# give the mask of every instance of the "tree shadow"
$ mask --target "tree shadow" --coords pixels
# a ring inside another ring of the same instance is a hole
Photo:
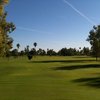
[[[96,61],[94,60],[47,60],[43,61],[31,61],[31,63],[58,63],[56,62],[65,63],[79,63],[83,62]]]
[[[96,77],[92,78],[82,78],[73,80],[72,82],[77,83],[83,83],[85,85],[97,88],[100,88],[100,77]]]
[[[100,64],[89,64],[85,65],[78,65],[68,66],[64,66],[52,68],[55,70],[74,70],[78,69],[91,68],[100,68]]]

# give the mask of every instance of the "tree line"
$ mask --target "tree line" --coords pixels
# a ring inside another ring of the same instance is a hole
[[[45,55],[54,56],[54,55],[65,56],[83,55],[91,56],[96,57],[96,59],[97,61],[99,56],[100,58],[100,25],[94,26],[93,26],[92,30],[90,30],[87,40],[90,44],[91,45],[91,49],[87,48],[89,47],[85,47],[82,49],[78,48],[80,49],[78,50],[74,48],[63,48],[57,52],[52,49],[47,49],[46,51],[40,48],[39,50],[36,50],[37,43],[35,41],[34,46],[35,47],[30,50],[29,51],[29,46],[26,46],[25,49],[19,52],[20,45],[19,43],[15,46],[17,46],[17,49],[10,50],[13,48],[12,43],[13,45],[13,40],[10,36],[10,32],[11,34],[16,28],[13,22],[9,22],[6,20],[7,16],[8,13],[4,10],[6,4],[8,4],[9,0],[0,0],[0,56],[6,57],[13,56],[18,56],[27,55],[30,60],[33,56],[39,55],[43,55],[41,56]]]
[[[9,53],[8,57],[12,56],[16,57],[23,56],[27,56],[29,60],[32,59],[33,55],[34,57],[39,56],[79,56],[83,55],[90,56],[91,54],[91,50],[87,47],[81,48],[83,49],[79,48],[80,49],[72,48],[63,48],[58,51],[52,50],[54,49],[49,49],[45,50],[41,48],[37,49],[36,50],[37,44],[35,41],[33,44],[34,47],[30,49],[29,50],[29,45],[26,46],[24,50],[19,51],[19,48],[22,46],[18,43],[17,45],[16,43],[16,49],[11,50]]]

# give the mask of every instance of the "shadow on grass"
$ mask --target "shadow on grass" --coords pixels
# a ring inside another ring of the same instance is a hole
[[[64,63],[79,63],[83,62],[96,61],[94,60],[47,60],[43,61],[31,61],[31,63],[55,63],[59,62]]]
[[[100,64],[89,64],[85,65],[78,65],[68,66],[64,66],[52,68],[55,70],[74,70],[78,69],[91,68],[100,68]]]
[[[82,78],[74,80],[71,82],[78,83],[83,83],[85,85],[97,88],[100,88],[100,77],[96,77],[92,78]]]

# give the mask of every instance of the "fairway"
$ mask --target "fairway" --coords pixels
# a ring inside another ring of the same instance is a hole
[[[61,57],[57,56],[52,57],[44,56],[34,57],[30,62],[26,57],[12,58],[8,59],[4,59],[0,58],[0,100],[100,100],[100,63],[99,61],[97,62],[96,63],[95,58],[85,57]]]

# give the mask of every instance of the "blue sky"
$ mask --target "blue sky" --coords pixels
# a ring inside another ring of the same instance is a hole
[[[28,45],[32,48],[34,42],[37,42],[38,45],[37,48],[42,48],[46,50],[48,48],[56,50],[58,50],[64,47],[68,47],[67,48],[71,47],[75,48],[82,47],[87,46],[85,47],[90,47],[89,43],[85,40],[88,36],[89,32],[92,28],[94,24],[96,25],[100,24],[100,15],[99,11],[100,7],[100,0],[19,0],[10,0],[9,6],[8,4],[6,7],[6,11],[8,11],[8,15],[7,19],[9,22],[13,22],[16,26],[16,30],[12,33],[10,34],[12,38],[13,36],[14,42],[14,48],[16,48],[16,44],[19,43],[20,43],[21,47],[21,49],[25,49],[23,48]]]

